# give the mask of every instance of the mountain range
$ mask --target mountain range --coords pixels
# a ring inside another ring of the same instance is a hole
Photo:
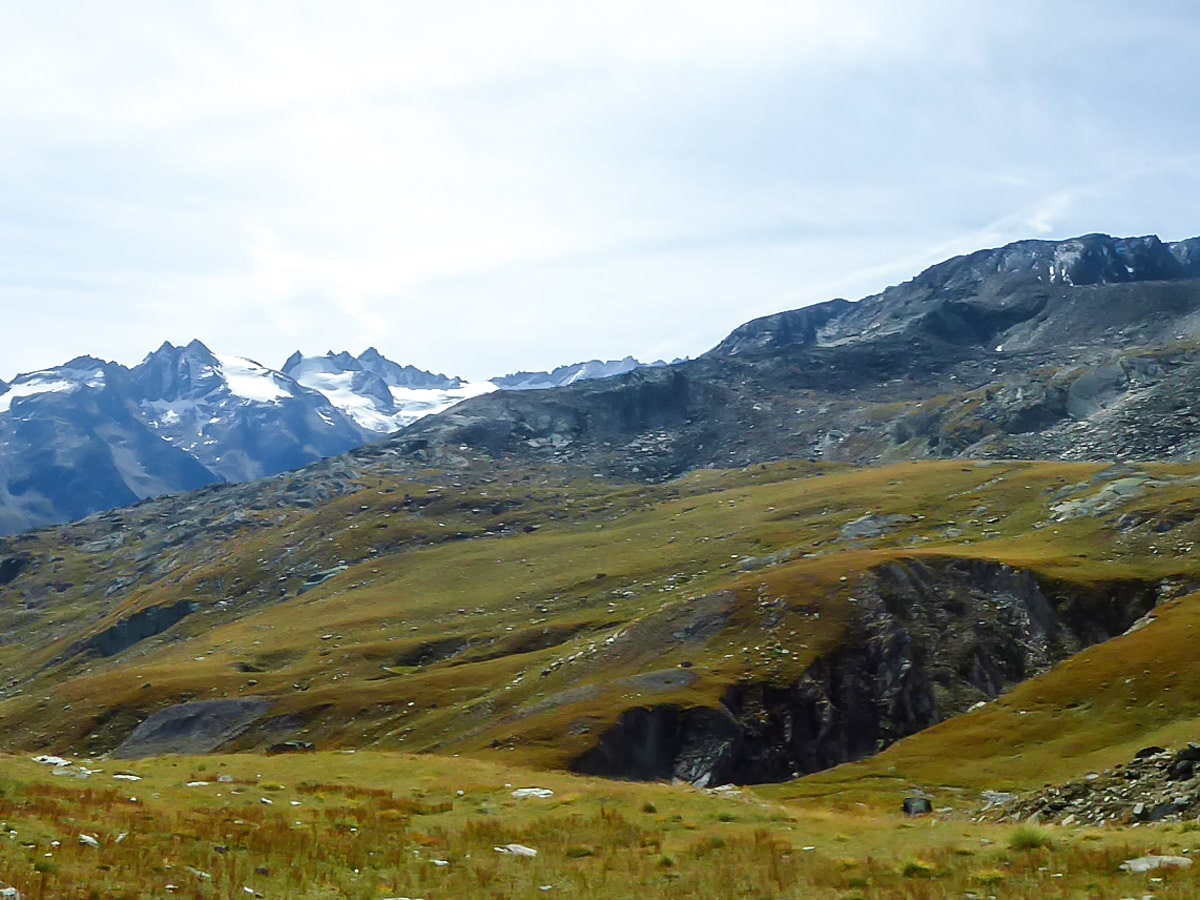
[[[474,384],[389,361],[377,351],[290,357],[278,371],[246,359],[216,355],[197,340],[178,348],[167,342],[132,369],[86,356],[0,384],[0,533],[71,520],[157,495],[284,472],[385,437],[405,452],[436,462],[466,446],[492,453],[568,462],[636,481],[670,478],[697,467],[726,467],[789,457],[868,463],[935,457],[1192,459],[1200,448],[1190,397],[1200,382],[1197,354],[1188,339],[1200,325],[1195,283],[1200,276],[1200,242],[1088,235],[1065,241],[1025,241],[946,260],[904,283],[853,303],[840,299],[747,322],[698,359],[645,366],[632,359],[563,366],[550,372],[521,372]]]
[[[365,422],[395,422],[409,390],[446,396],[469,385],[387,363],[375,353],[290,359],[282,370],[168,344],[132,370],[87,358],[15,380],[0,397],[5,474],[41,470],[56,501],[86,504],[119,482],[160,495],[64,524],[0,537],[0,745],[13,786],[0,793],[10,836],[0,858],[28,890],[78,896],[99,879],[143,877],[145,896],[189,865],[204,890],[253,871],[282,896],[297,894],[293,847],[337,847],[350,893],[475,896],[564,884],[583,894],[611,887],[614,866],[641,867],[619,890],[691,896],[693,874],[761,851],[764,876],[746,894],[835,896],[1143,896],[1148,882],[1127,865],[1183,859],[1200,804],[1200,668],[1193,642],[1200,620],[1200,392],[1200,242],[1088,235],[1066,241],[1025,241],[948,260],[874,296],[779,313],[746,323],[700,358],[537,390],[488,390],[364,444]],[[259,453],[324,456],[332,434],[352,448],[254,481]],[[1157,891],[1195,897],[1200,876],[1175,861]],[[386,846],[404,828],[396,860],[382,863],[361,848]],[[545,866],[532,881],[512,881],[522,861]],[[581,822],[612,826],[581,844]]]
[[[521,373],[474,384],[395,363],[371,347],[357,357],[345,352],[310,358],[296,352],[276,371],[248,359],[216,354],[198,340],[178,348],[167,342],[132,368],[84,356],[54,368],[17,376],[10,385],[0,381],[0,534],[66,521],[166,493],[189,490],[216,482],[245,481],[296,468],[361,445],[468,398],[496,390],[543,389],[629,371],[641,365],[631,358],[609,363],[594,361],[540,373]]]

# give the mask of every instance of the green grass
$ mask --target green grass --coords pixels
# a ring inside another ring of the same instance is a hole
[[[1138,894],[1145,884],[1116,872],[1124,853],[1191,848],[1189,832],[1114,829],[1095,840],[1049,829],[1053,842],[1018,847],[1013,829],[969,822],[977,790],[1032,789],[1123,762],[1146,743],[1180,746],[1200,730],[1200,669],[1190,636],[1200,628],[1200,569],[1189,551],[1200,538],[1197,466],[1139,466],[1152,480],[1134,494],[1075,518],[1055,518],[1064,499],[1094,502],[1119,474],[1100,464],[947,461],[864,469],[785,463],[727,472],[706,471],[663,485],[614,487],[598,480],[528,482],[500,467],[406,481],[363,477],[356,491],[310,510],[256,511],[231,535],[196,535],[181,550],[159,549],[131,523],[118,550],[88,550],[79,535],[104,537],[103,521],[21,538],[38,565],[0,592],[0,629],[23,637],[0,647],[0,740],[11,749],[103,754],[149,712],[183,700],[256,695],[274,699],[273,715],[296,717],[296,734],[328,751],[301,758],[240,755],[137,763],[147,782],[117,791],[106,774],[76,783],[17,759],[0,775],[0,814],[19,834],[0,845],[0,873],[32,896],[157,896],[172,879],[183,896],[231,896],[246,884],[271,896],[529,896],[545,884],[584,894],[686,896],[698,885],[713,896],[959,896],[984,889],[1018,897]],[[1167,592],[1153,625],[1087,650],[985,707],[899,742],[874,758],[728,800],[684,787],[599,783],[560,774],[624,710],[641,705],[716,706],[730,685],[753,680],[786,685],[846,639],[856,584],[884,562],[980,558],[1026,569],[1080,604],[1150,583]],[[171,630],[110,659],[71,654],[72,647],[137,610],[193,598],[203,609]],[[910,823],[899,816],[899,801],[918,786],[952,811]],[[842,528],[865,515],[900,517],[874,538],[844,539]],[[545,783],[557,792],[551,803],[515,802],[503,784]],[[1168,872],[1156,896],[1194,896],[1194,876]],[[241,793],[183,787],[228,771]],[[660,671],[689,673],[671,689],[652,689],[638,677]],[[346,571],[300,594],[305,574],[341,565]],[[508,842],[538,847],[532,861],[493,851]],[[272,739],[251,729],[233,749],[259,749]],[[77,844],[81,830],[107,836],[100,853]],[[711,623],[699,638],[683,638],[698,621]]]

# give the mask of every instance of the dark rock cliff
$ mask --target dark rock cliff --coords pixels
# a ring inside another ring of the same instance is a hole
[[[780,781],[872,755],[898,740],[995,697],[1091,644],[1123,632],[1155,604],[1155,591],[1144,584],[1124,583],[1084,589],[1041,584],[1032,573],[984,560],[909,560],[877,568],[855,597],[860,616],[834,653],[818,658],[794,684],[742,683],[730,686],[718,708],[665,706],[628,709],[571,768],[580,773],[645,780],[680,779],[699,785]]]

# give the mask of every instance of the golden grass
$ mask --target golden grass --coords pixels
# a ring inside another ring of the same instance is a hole
[[[532,487],[521,481],[428,491],[427,483],[373,481],[314,510],[291,513],[280,528],[259,528],[167,579],[150,579],[113,604],[68,592],[48,622],[30,627],[26,649],[0,648],[2,673],[23,680],[23,694],[0,704],[9,745],[107,750],[123,725],[172,701],[253,694],[277,698],[279,712],[298,715],[322,745],[490,753],[494,741],[514,747],[515,761],[561,767],[591,741],[566,727],[586,719],[593,734],[631,705],[660,700],[687,705],[714,705],[730,683],[750,679],[785,683],[840,641],[854,584],[871,568],[889,560],[954,556],[998,560],[1070,586],[1189,577],[1191,559],[1173,549],[1197,537],[1195,522],[1182,520],[1196,498],[1195,467],[1143,467],[1163,484],[1131,497],[1106,514],[1054,522],[1051,508],[1064,496],[1088,496],[1116,477],[1099,464],[944,461],[861,469],[790,462],[726,472],[704,471],[666,485],[616,488],[589,482]],[[152,639],[111,660],[72,656],[29,676],[77,641],[138,608],[195,598],[204,608],[171,631],[183,640]],[[695,599],[725,591],[737,598],[721,631],[699,644],[678,644],[671,638]],[[676,694],[649,698],[621,685],[629,676],[689,664],[697,681]],[[280,600],[272,561],[281,559],[308,572],[346,562],[349,569],[297,597],[298,574]],[[779,634],[796,634],[788,655],[743,654],[763,638],[762,596],[778,600]],[[1181,520],[1165,538],[1117,532],[1112,523],[1124,512],[1155,513],[1161,501],[1164,514]],[[871,539],[843,539],[841,528],[864,514],[903,517]],[[48,533],[65,565],[79,566],[80,554]],[[463,642],[439,661],[437,647],[452,636]],[[234,605],[222,613],[212,603],[228,596]],[[504,522],[514,534],[486,537]]]
[[[268,757],[241,755],[143,760],[123,772],[140,776],[140,782],[118,782],[111,767],[84,780],[58,776],[22,758],[3,758],[0,796],[0,872],[27,897],[236,897],[257,891],[265,896],[377,898],[391,896],[482,898],[569,894],[621,897],[959,897],[983,887],[1007,897],[1129,895],[1145,888],[1145,876],[1124,875],[1117,865],[1134,854],[1191,850],[1190,834],[1166,829],[1103,833],[1044,828],[1032,842],[1020,828],[973,823],[962,810],[910,821],[899,813],[898,795],[886,791],[889,802],[843,810],[819,801],[782,805],[748,789],[732,793],[659,785],[619,783],[497,766],[472,760],[364,752]],[[1163,873],[1154,895],[1185,898],[1200,890],[1200,877],[1183,871]],[[532,785],[555,791],[550,799],[515,799],[512,790]],[[534,858],[496,851],[516,843],[538,851]],[[80,843],[81,833],[97,840],[99,848]]]

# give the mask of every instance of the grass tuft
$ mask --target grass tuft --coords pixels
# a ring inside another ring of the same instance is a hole
[[[1028,851],[1052,847],[1054,842],[1051,833],[1046,829],[1031,825],[1020,825],[1009,835],[1008,847],[1015,851]]]

